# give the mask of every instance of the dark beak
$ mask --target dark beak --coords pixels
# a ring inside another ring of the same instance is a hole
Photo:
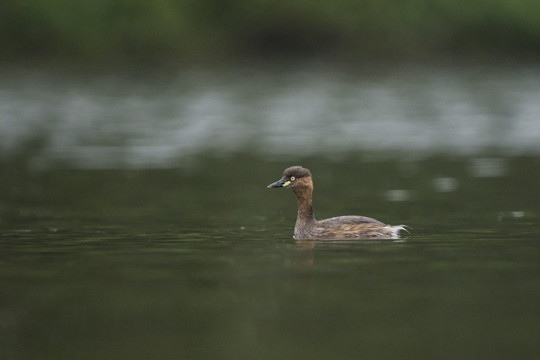
[[[287,182],[283,179],[281,179],[277,181],[268,185],[267,188],[276,188],[283,187],[283,185]]]

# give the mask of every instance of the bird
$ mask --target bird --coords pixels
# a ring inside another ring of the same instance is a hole
[[[375,219],[364,216],[350,216],[352,215],[334,217],[322,220],[315,220],[312,203],[313,193],[313,179],[310,170],[301,166],[292,166],[284,170],[282,177],[278,180],[268,185],[267,188],[282,188],[291,189],[295,194],[297,199],[298,209],[293,238],[297,240],[337,240],[360,239],[400,239],[399,232],[403,230],[407,231],[406,225],[389,225]]]

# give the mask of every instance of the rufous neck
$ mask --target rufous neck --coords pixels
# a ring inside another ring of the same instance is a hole
[[[312,203],[313,187],[311,179],[308,180],[310,181],[306,181],[306,186],[303,186],[294,188],[294,192],[297,198],[298,208],[298,220],[303,220],[305,221],[314,220],[313,208]]]

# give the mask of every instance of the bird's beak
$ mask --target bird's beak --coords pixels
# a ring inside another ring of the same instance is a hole
[[[282,178],[282,179],[279,180],[275,182],[270,184],[266,187],[271,188],[287,187],[291,182],[290,180],[286,180]]]

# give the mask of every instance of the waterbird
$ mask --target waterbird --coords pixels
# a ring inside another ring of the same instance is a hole
[[[372,218],[363,216],[342,216],[334,217],[322,220],[316,220],[314,216],[312,203],[313,191],[313,180],[310,170],[301,166],[293,166],[284,170],[281,179],[268,185],[267,188],[282,188],[291,189],[295,194],[297,199],[298,209],[297,217],[294,230],[294,239],[298,240],[311,239],[330,240],[363,239],[399,239],[399,232],[403,230],[407,231],[406,225],[389,225]]]

